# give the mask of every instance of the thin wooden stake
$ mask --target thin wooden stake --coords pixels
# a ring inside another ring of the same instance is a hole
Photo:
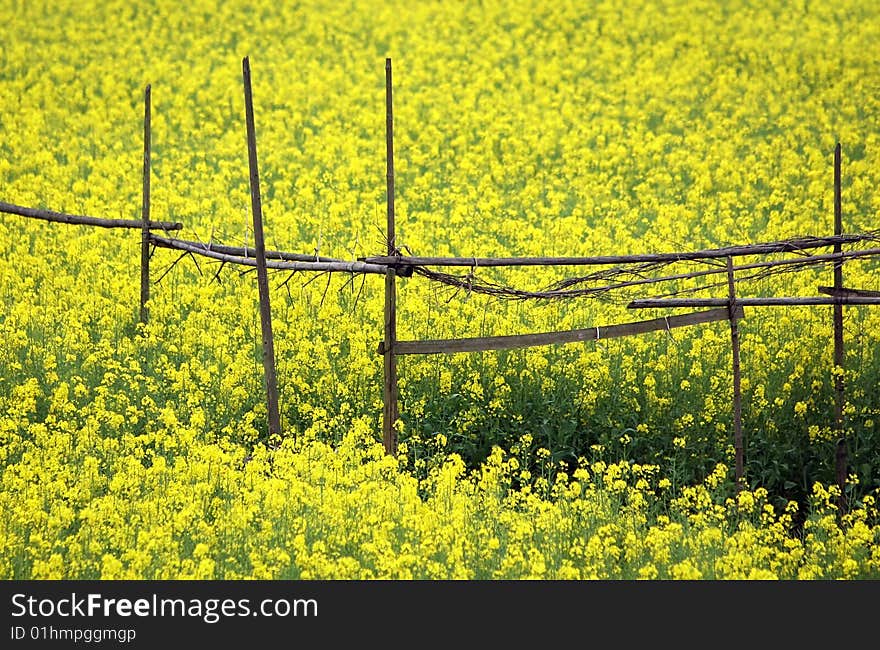
[[[847,475],[847,450],[846,437],[843,436],[838,439],[836,446],[836,476],[837,484],[840,489],[840,493],[838,499],[838,521],[847,512],[847,502],[845,490]]]
[[[395,349],[396,339],[396,274],[394,268],[388,268],[385,277],[384,358],[384,387],[383,440],[386,453],[392,455],[397,454],[397,432],[395,425],[399,415],[398,404],[397,362]],[[387,252],[389,256],[397,254],[395,236],[393,137],[392,72],[391,58],[386,58],[386,120],[387,212]]]
[[[838,501],[839,513],[844,513],[846,509],[846,500],[845,493],[847,470],[846,434],[844,428],[844,413],[845,401],[843,368],[844,370],[843,306],[836,303],[833,308],[835,411],[835,430],[838,437],[836,453],[836,476],[840,493]],[[834,153],[834,235],[842,235],[841,165],[841,144],[837,142]],[[834,265],[834,289],[839,292],[843,289],[842,261],[836,261]],[[834,245],[834,253],[842,253],[842,247],[839,242]]]
[[[150,272],[149,268],[150,256],[150,197],[151,153],[151,85],[148,84],[145,89],[144,102],[144,138],[143,171],[142,213],[141,262],[140,311],[140,322],[146,324],[149,318],[149,310],[147,305],[150,295]]]
[[[740,348],[738,321],[736,317],[736,299],[732,257],[727,258],[729,301],[728,307],[731,333],[733,377],[733,420],[734,432],[736,489],[737,493],[745,487],[744,480],[744,449],[742,427],[741,387]]]
[[[274,352],[274,342],[272,329],[262,216],[254,118],[249,57],[243,57],[243,75],[244,83],[251,200],[252,206],[262,334],[263,361],[267,395],[268,425],[270,435],[281,434]]]

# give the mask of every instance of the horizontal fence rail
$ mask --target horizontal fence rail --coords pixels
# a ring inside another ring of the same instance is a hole
[[[249,246],[238,247],[220,244],[215,242],[208,243],[168,238],[157,235],[151,235],[151,241],[160,247],[184,250],[183,245],[189,246],[188,250],[199,254],[203,251],[216,252],[236,257],[256,258],[256,248]],[[265,250],[266,259],[274,259],[290,261],[329,262],[341,262],[346,260],[310,254]]]
[[[856,289],[840,287],[840,288],[835,287],[819,286],[817,292],[832,296],[855,297],[876,297],[880,298],[880,291]]]
[[[302,271],[343,272],[367,274],[385,274],[388,267],[356,261],[348,261],[330,258],[317,258],[308,255],[273,251],[266,251],[266,268],[281,270]],[[150,241],[158,247],[178,250],[207,257],[229,263],[257,267],[257,257],[247,255],[248,250],[252,253],[254,249],[250,249],[210,245],[194,242],[160,237],[153,235]]]
[[[578,266],[660,262],[693,261],[775,253],[794,252],[843,244],[849,244],[880,239],[880,233],[871,233],[799,238],[778,242],[742,245],[694,251],[645,254],[559,257],[438,257],[391,255],[359,258],[363,262],[392,266],[479,267],[528,266]]]
[[[67,214],[48,210],[20,206],[0,201],[0,212],[48,221],[78,225],[85,225],[108,228],[119,228],[144,229],[144,220],[132,219],[103,218],[88,216]],[[171,231],[182,230],[183,224],[178,222],[150,221],[146,223],[148,229]]]
[[[397,341],[393,347],[393,353],[398,355],[419,354],[458,353],[521,348],[545,345],[592,341],[665,330],[704,323],[730,320],[731,316],[728,309],[724,308],[621,324],[564,331],[502,336],[416,341]],[[745,316],[741,306],[734,310],[734,318],[741,319]],[[385,354],[386,350],[384,342],[379,343],[378,354]]]
[[[843,295],[834,297],[776,297],[754,298],[736,298],[737,304],[750,307],[767,306],[825,305],[880,305],[880,297],[849,296]],[[631,301],[626,307],[632,309],[648,308],[719,307],[729,304],[729,299],[707,298],[693,298],[687,299],[670,298],[666,299],[640,299]]]

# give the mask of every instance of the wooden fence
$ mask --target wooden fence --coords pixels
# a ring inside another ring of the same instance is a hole
[[[838,142],[834,152],[834,236],[800,238],[695,251],[580,257],[420,257],[403,255],[396,243],[392,78],[391,58],[386,59],[386,191],[387,195],[386,254],[352,261],[265,249],[249,58],[242,61],[251,202],[255,240],[253,248],[182,240],[168,235],[183,228],[181,223],[150,220],[151,87],[146,85],[144,97],[143,185],[141,219],[126,220],[73,215],[0,202],[0,212],[61,223],[141,230],[140,321],[147,323],[151,281],[150,260],[155,247],[180,251],[180,257],[202,255],[222,262],[218,274],[226,264],[250,266],[257,269],[264,374],[269,433],[281,433],[267,269],[384,275],[385,296],[383,338],[376,350],[383,359],[383,442],[387,454],[397,454],[398,387],[397,356],[415,354],[453,354],[601,340],[727,320],[730,329],[733,397],[732,414],[737,490],[745,486],[742,420],[740,352],[738,321],[745,317],[744,308],[802,305],[833,306],[834,369],[844,369],[843,307],[849,305],[879,305],[880,292],[843,287],[843,263],[848,260],[880,255],[880,247],[843,252],[843,245],[880,240],[880,231],[858,234],[842,233],[841,188],[841,147]],[[596,295],[613,290],[671,280],[691,279],[724,273],[727,289],[725,298],[685,298],[675,297],[636,299],[627,304],[630,309],[694,308],[699,311],[574,330],[469,338],[411,341],[397,340],[397,277],[419,275],[465,289],[515,299],[549,299]],[[819,297],[743,297],[736,294],[737,273],[768,274],[784,268],[796,269],[832,263],[833,286],[818,286]],[[476,268],[530,266],[606,267],[612,270],[561,284],[549,291],[532,292],[482,284],[472,275]],[[835,371],[836,478],[840,489],[840,512],[846,510],[847,444],[844,422],[845,389],[842,372]],[[701,271],[620,281],[624,269],[651,270],[680,262],[714,260],[726,264]],[[795,257],[734,265],[735,257],[793,253]],[[471,270],[466,279],[431,270],[441,267],[464,267]],[[580,280],[606,280],[599,287],[573,288]],[[805,252],[830,247],[832,253],[816,254]]]

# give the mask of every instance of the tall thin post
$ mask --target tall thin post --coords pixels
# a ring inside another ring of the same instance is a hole
[[[844,408],[845,404],[843,367],[844,362],[843,315],[843,305],[835,304],[833,308],[835,410],[835,431],[838,437],[836,455],[836,476],[840,493],[838,502],[840,514],[846,511],[845,489],[847,473],[846,469],[847,463],[846,436],[844,428]],[[841,144],[837,142],[834,153],[834,236],[842,236],[841,162]],[[834,289],[839,293],[843,287],[842,260],[833,263]],[[842,245],[837,242],[834,246],[834,253],[842,253]]]
[[[263,363],[266,386],[269,435],[280,434],[281,430],[279,413],[273,337],[268,284],[258,167],[249,58],[243,57],[243,73],[245,97],[248,155],[249,161],[251,201],[252,205],[256,260],[262,334]]]
[[[148,84],[145,89],[144,100],[144,139],[143,172],[142,213],[141,262],[140,311],[140,322],[146,324],[149,318],[149,311],[147,305],[150,295],[150,273],[149,269],[150,255],[150,186],[151,164],[151,85]]]
[[[736,306],[735,287],[732,257],[727,257],[728,288],[729,292],[729,302],[728,306],[731,334],[733,378],[733,421],[734,433],[736,489],[737,493],[744,488],[744,448],[742,426],[741,385],[740,348],[738,322],[736,316]]]
[[[384,385],[383,442],[387,454],[396,455],[397,449],[397,432],[395,426],[399,414],[398,405],[397,363],[395,350],[396,338],[396,270],[389,267],[386,272],[385,281],[384,350]],[[387,252],[388,256],[397,254],[395,237],[393,135],[392,74],[391,59],[386,58],[386,156],[387,164]]]

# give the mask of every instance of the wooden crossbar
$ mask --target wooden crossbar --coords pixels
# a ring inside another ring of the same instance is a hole
[[[722,308],[628,323],[558,332],[551,332],[517,335],[417,341],[397,341],[392,348],[395,355],[417,354],[444,354],[522,348],[553,344],[560,344],[612,338],[663,330],[709,322],[729,320],[730,316],[728,308]],[[743,307],[739,306],[734,310],[734,318],[739,319],[744,317]],[[387,352],[383,341],[377,350],[380,355]]]
[[[832,296],[841,297],[871,297],[880,298],[880,291],[869,290],[848,288],[842,287],[840,288],[824,286],[818,286],[818,292],[820,293]]]

